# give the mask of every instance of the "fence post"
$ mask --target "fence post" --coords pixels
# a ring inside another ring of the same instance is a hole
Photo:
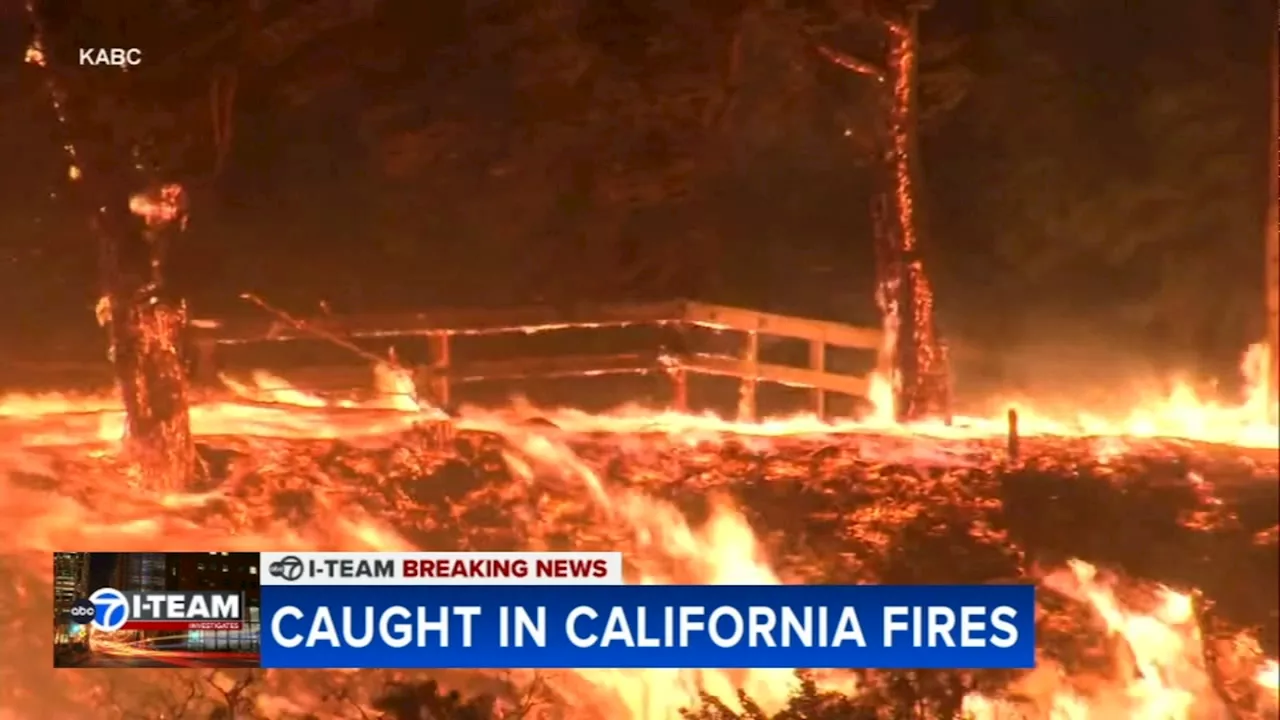
[[[754,331],[746,332],[744,345],[741,355],[744,373],[740,378],[739,387],[738,420],[742,422],[755,422],[757,418],[757,388],[759,371],[758,362],[759,340],[758,333]]]
[[[435,332],[428,335],[429,363],[430,372],[429,377],[430,387],[428,388],[432,401],[442,408],[447,408],[451,402],[450,367],[451,361],[450,335],[445,332]]]
[[[1007,458],[1010,463],[1018,463],[1020,460],[1020,448],[1019,417],[1016,408],[1009,408],[1007,412]]]
[[[200,386],[205,386],[214,384],[218,376],[217,358],[217,341],[210,337],[201,337],[194,342],[194,361],[193,384]]]
[[[809,366],[818,373],[826,373],[826,344],[824,340],[818,339],[809,341]],[[821,420],[826,420],[826,390],[820,386],[816,386],[811,390],[815,416]]]
[[[674,367],[669,370],[673,391],[673,409],[678,412],[685,413],[688,411],[688,399],[687,372],[684,367]]]

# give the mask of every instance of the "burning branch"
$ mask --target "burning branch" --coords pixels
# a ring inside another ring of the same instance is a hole
[[[193,682],[187,683],[187,692],[181,699],[175,699],[175,704],[167,716],[173,720],[184,720],[193,709],[193,705],[197,699],[197,685]]]
[[[33,29],[32,39],[25,52],[24,61],[40,68],[43,72],[43,83],[51,105],[59,123],[65,130],[68,125],[66,109],[66,96],[61,82],[50,63],[46,48],[46,40],[43,22],[36,5],[36,0],[26,0],[25,8]],[[68,141],[63,147],[69,163],[68,178],[74,181],[79,180],[82,174],[78,164],[77,149]]]
[[[542,716],[544,710],[555,705],[556,694],[544,674],[540,672],[535,672],[532,678],[527,684],[520,688],[516,706],[504,715],[512,720],[531,720]]]
[[[871,77],[878,82],[884,82],[887,77],[887,73],[883,67],[871,62],[842,52],[825,45],[820,44],[815,46],[816,51],[823,57],[838,66],[846,70]]]
[[[310,334],[351,352],[375,365],[390,365],[395,368],[400,368],[395,356],[385,358],[365,350],[345,338],[305,320],[298,318],[283,310],[275,307],[253,293],[242,293],[241,298],[255,305],[301,333]]]
[[[374,720],[371,715],[367,712],[363,704],[355,698],[349,687],[344,687],[336,691],[326,694],[323,698],[327,701],[337,702],[344,707],[348,707],[359,715],[360,720]]]
[[[241,298],[257,306],[300,333],[310,334],[351,352],[371,363],[376,372],[386,371],[391,377],[392,383],[400,393],[410,395],[414,405],[420,408],[431,407],[431,403],[426,402],[418,395],[416,383],[413,382],[413,373],[399,362],[393,349],[384,357],[365,350],[344,337],[273,306],[255,294],[243,293]]]
[[[225,705],[225,712],[222,716],[231,720],[241,716],[241,712],[249,704],[247,694],[258,678],[251,670],[233,678],[219,671],[215,671],[204,677],[205,682],[220,695]]]

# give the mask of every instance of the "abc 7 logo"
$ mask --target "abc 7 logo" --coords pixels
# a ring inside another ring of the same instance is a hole
[[[113,632],[122,628],[129,620],[128,604],[126,598],[120,591],[110,588],[96,590],[89,598],[77,600],[68,611],[69,619],[78,624],[91,624],[94,629],[105,632]]]
[[[268,571],[270,575],[290,582],[298,580],[302,577],[304,568],[302,560],[296,556],[288,556],[276,562],[270,564]]]

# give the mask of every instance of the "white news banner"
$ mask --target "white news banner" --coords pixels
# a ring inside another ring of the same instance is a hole
[[[309,552],[289,553],[265,552],[260,554],[259,576],[263,586],[340,586],[494,585],[623,585],[622,556],[620,552],[446,552],[388,553],[366,552]]]

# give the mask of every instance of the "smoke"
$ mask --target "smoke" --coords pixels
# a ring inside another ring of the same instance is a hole
[[[1101,414],[1123,413],[1157,398],[1167,397],[1174,387],[1189,387],[1202,397],[1228,401],[1241,401],[1244,378],[1240,374],[1238,350],[1229,358],[1207,360],[1182,354],[1155,350],[1137,339],[1113,333],[1085,321],[1046,317],[1043,322],[1009,343],[968,346],[960,338],[952,357],[958,403],[963,410],[983,413],[997,411],[1002,402],[1034,399],[1035,406],[1047,412],[1059,410],[1069,413],[1084,407]]]

